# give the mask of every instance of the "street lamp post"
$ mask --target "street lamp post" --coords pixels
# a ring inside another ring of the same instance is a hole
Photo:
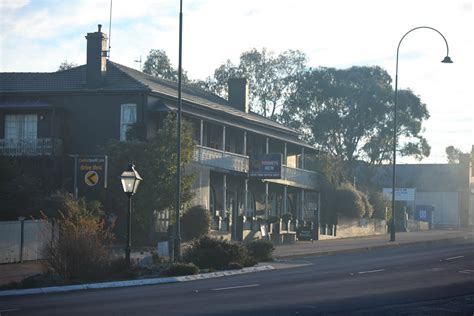
[[[418,29],[429,29],[434,31],[438,33],[443,39],[446,45],[446,55],[441,62],[444,63],[453,63],[449,55],[449,47],[446,39],[441,32],[431,27],[425,26],[419,26],[421,27],[416,27],[406,32],[400,40],[397,48],[396,61],[395,91],[394,106],[393,134],[393,145],[392,184],[392,215],[390,231],[390,241],[395,241],[395,231],[396,227],[395,222],[395,187],[396,183],[395,179],[396,171],[396,158],[397,136],[397,114],[398,92],[398,68],[399,52],[400,46],[404,38],[410,33]]]
[[[180,218],[181,196],[181,129],[182,121],[181,123],[182,109],[182,29],[183,19],[182,4],[182,0],[180,0],[179,25],[179,35],[178,78],[178,100],[177,123],[177,154],[176,195],[176,202],[175,206],[176,220],[175,244],[173,246],[175,250],[173,252],[175,257],[174,258],[175,261],[181,261],[181,235]]]
[[[125,257],[126,265],[130,266],[131,239],[131,217],[132,201],[132,197],[136,192],[139,184],[143,180],[135,169],[135,167],[133,164],[129,164],[128,169],[122,173],[120,177],[124,193],[127,195],[128,199],[127,229],[127,244],[125,250]]]

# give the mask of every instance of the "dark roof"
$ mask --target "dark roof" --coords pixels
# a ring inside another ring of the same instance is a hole
[[[17,93],[40,92],[70,92],[88,90],[86,83],[86,66],[82,65],[67,70],[49,73],[0,73],[0,93]],[[143,84],[134,80],[115,67],[108,67],[106,79],[104,85],[94,90],[116,91],[147,90],[147,87]]]
[[[182,84],[182,100],[189,102],[214,110],[227,113],[236,116],[252,121],[279,129],[293,134],[297,136],[298,132],[274,121],[254,113],[246,113],[236,109],[229,105],[228,101],[214,94],[197,87],[187,84]],[[122,71],[139,82],[147,86],[151,91],[159,94],[168,96],[173,98],[177,98],[177,83],[172,81],[157,78],[131,68],[111,62],[111,64],[115,66]]]
[[[230,106],[227,100],[193,85],[183,84],[182,89],[183,109],[186,113],[186,104],[189,114],[196,114],[196,108],[191,110],[192,105],[203,107],[209,111],[226,115],[231,118],[236,118],[258,127],[255,131],[261,133],[272,131],[271,135],[289,142],[313,149],[315,148],[298,139],[298,132],[283,125],[257,114],[244,112]],[[86,84],[86,64],[66,70],[50,73],[0,73],[0,93],[52,93],[90,91]],[[107,73],[104,85],[92,91],[147,91],[153,94],[175,100],[177,96],[178,87],[176,82],[157,78],[128,67],[109,61],[107,67]],[[171,108],[176,107],[175,103],[170,101]]]
[[[268,125],[266,125],[257,123],[242,119],[236,120],[232,115],[223,115],[223,112],[212,113],[203,110],[202,106],[194,106],[190,104],[183,104],[182,112],[190,116],[219,124],[223,124],[227,126],[244,129],[247,131],[262,135],[267,135],[280,140],[314,150],[315,148],[304,142],[294,135],[277,128],[272,128],[270,133]],[[169,112],[177,110],[177,105],[170,102],[164,102],[160,99],[155,102],[150,104],[149,105],[149,110],[153,112]]]

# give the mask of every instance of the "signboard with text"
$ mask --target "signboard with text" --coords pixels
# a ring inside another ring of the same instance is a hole
[[[272,153],[274,154],[263,154],[255,155],[250,157],[250,161],[249,176],[253,178],[266,179],[281,179],[282,163],[282,154],[276,153],[278,154]]]
[[[107,168],[108,156],[76,156],[75,159],[75,173],[76,183],[77,187],[79,187],[81,191],[94,189],[107,188]]]
[[[412,188],[395,188],[395,201],[414,201],[415,197],[416,189]],[[383,188],[383,195],[385,200],[392,200],[392,188]]]
[[[311,241],[316,238],[314,238],[314,230],[309,226],[304,226],[306,227],[302,227],[298,228],[296,232],[298,242],[299,241]]]

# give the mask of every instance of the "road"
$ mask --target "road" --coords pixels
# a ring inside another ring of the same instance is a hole
[[[183,315],[298,315],[341,314],[371,315],[384,314],[429,315],[434,313],[474,315],[474,244],[471,240],[400,246],[402,247],[327,256],[301,258],[275,263],[277,270],[207,280],[160,285],[30,296],[0,298],[0,315]]]

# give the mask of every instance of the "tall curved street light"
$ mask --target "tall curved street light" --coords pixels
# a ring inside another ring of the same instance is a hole
[[[173,261],[177,262],[181,262],[181,227],[180,223],[181,193],[181,132],[182,120],[181,122],[182,114],[182,40],[183,18],[183,9],[182,0],[180,0],[179,23],[179,53],[178,60],[179,58],[178,67],[178,100],[177,123],[177,141],[176,184],[176,194],[175,213],[176,217],[175,236],[173,246],[173,252],[174,256]]]
[[[421,29],[429,29],[434,31],[438,33],[443,39],[446,45],[446,55],[441,62],[444,63],[453,63],[449,55],[449,47],[446,39],[443,34],[434,28],[426,26],[420,26],[412,29],[407,32],[403,36],[400,40],[397,48],[396,61],[395,93],[394,106],[393,136],[393,159],[392,182],[392,214],[390,234],[390,241],[395,241],[395,231],[396,227],[395,222],[395,190],[396,158],[397,136],[397,114],[398,92],[398,68],[399,52],[400,46],[404,38],[410,33],[416,30]]]

